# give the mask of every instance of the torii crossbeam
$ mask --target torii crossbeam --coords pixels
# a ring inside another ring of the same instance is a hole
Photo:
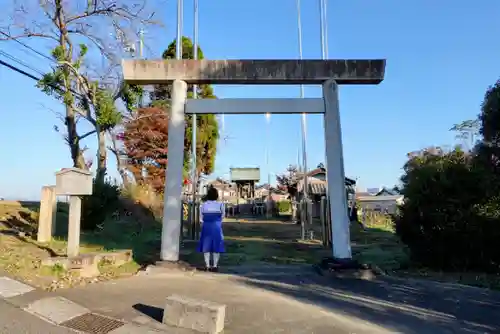
[[[181,230],[182,182],[184,139],[184,117],[186,113],[232,113],[236,114],[265,113],[324,113],[325,143],[329,208],[332,219],[332,237],[333,257],[339,259],[351,259],[351,253],[348,212],[344,180],[344,170],[338,94],[338,84],[378,84],[383,81],[385,72],[385,60],[375,60],[126,60],[122,62],[124,79],[127,83],[144,85],[155,84],[173,84],[169,123],[168,158],[162,233],[161,259],[165,261],[178,261]],[[187,84],[274,84],[278,85],[311,84],[321,84],[323,88],[323,99],[231,99],[209,100],[187,100]]]

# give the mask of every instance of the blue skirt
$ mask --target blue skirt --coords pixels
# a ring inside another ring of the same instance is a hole
[[[205,221],[202,226],[202,229],[197,249],[198,252],[207,253],[224,253],[225,251],[223,234],[221,221]]]

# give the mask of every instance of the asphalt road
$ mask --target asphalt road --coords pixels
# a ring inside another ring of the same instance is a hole
[[[13,306],[5,301],[0,299],[0,334],[10,334],[14,333],[25,334],[74,334],[74,331],[53,325],[46,322],[37,317],[30,314],[23,310]]]

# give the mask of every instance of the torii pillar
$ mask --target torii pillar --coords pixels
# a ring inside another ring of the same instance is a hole
[[[127,83],[144,85],[159,84],[173,84],[172,99],[169,122],[168,157],[162,234],[161,257],[163,261],[175,262],[179,260],[179,249],[181,229],[181,201],[184,140],[184,113],[198,114],[203,113],[243,114],[260,113],[319,113],[324,114],[325,139],[329,208],[332,219],[332,247],[333,257],[340,260],[351,260],[349,223],[346,194],[339,109],[338,84],[378,84],[383,81],[385,72],[385,60],[376,60],[126,60],[122,62],[124,79]],[[323,98],[287,99],[235,99],[205,100],[201,99],[187,100],[187,84],[273,84],[280,85],[319,84],[323,86]]]

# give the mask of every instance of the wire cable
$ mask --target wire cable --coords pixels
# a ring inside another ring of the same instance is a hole
[[[42,72],[42,71],[35,68],[22,61],[15,57],[9,54],[4,51],[0,50],[0,56],[3,56],[19,64],[20,65],[25,67],[43,76],[45,73]]]
[[[57,63],[54,59],[44,54],[25,43],[22,42],[15,38],[4,32],[0,31],[0,34],[5,36],[9,38],[9,40],[15,41],[17,43],[28,49],[46,59],[47,59],[52,62]]]
[[[12,70],[29,78],[38,82],[43,79],[40,77],[38,77],[19,68],[0,59],[0,65],[2,65]],[[82,95],[70,88],[70,92],[77,98],[81,100],[85,99]],[[58,90],[65,91],[65,88],[60,86],[48,83],[47,84],[48,86],[54,89]]]
[[[41,79],[32,74],[29,73],[19,68],[4,61],[0,59],[0,65],[2,65],[10,69],[31,79],[36,81],[40,81]]]

